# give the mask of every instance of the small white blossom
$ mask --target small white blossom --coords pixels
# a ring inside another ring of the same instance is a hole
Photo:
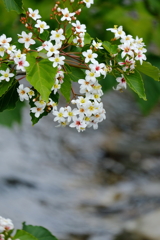
[[[3,47],[8,48],[10,44],[8,43],[12,41],[12,38],[7,38],[5,34],[2,34],[0,37],[0,45]]]
[[[76,32],[79,33],[81,32],[82,33],[86,32],[86,25],[85,24],[81,24],[79,20],[76,20],[76,23],[72,23],[72,26],[75,27]]]
[[[83,1],[86,5],[87,8],[90,8],[91,4],[95,3],[92,1],[94,0],[83,0]]]
[[[4,231],[8,231],[13,229],[14,227],[14,226],[11,220],[10,219],[6,219],[0,216],[0,233]],[[3,236],[1,233],[2,237],[3,239]]]
[[[57,45],[54,45],[50,42],[48,42],[47,46],[45,46],[46,51],[47,49],[47,57],[50,57],[54,54],[59,54],[58,47]]]
[[[40,29],[40,34],[44,32],[45,29],[49,29],[49,25],[47,25],[45,21],[37,20],[37,24],[35,24],[35,27]]]
[[[65,21],[66,20],[70,22],[72,17],[76,14],[74,13],[70,13],[68,9],[69,8],[64,8],[66,9],[61,9],[61,11],[63,15],[63,18],[62,16],[61,21]]]
[[[91,61],[93,64],[96,60],[94,59],[97,58],[98,55],[95,53],[93,53],[91,49],[87,50],[86,52],[82,52],[82,54],[85,58],[85,62],[87,63]]]
[[[32,38],[32,33],[31,32],[27,34],[26,32],[22,31],[22,32],[21,36],[20,34],[17,35],[21,38],[18,39],[18,42],[23,43],[24,43],[25,48],[28,49],[29,49],[30,45],[36,44],[35,43],[35,42]]]
[[[57,31],[52,30],[51,33],[50,40],[56,40],[54,41],[59,42],[65,40],[65,36],[63,34],[64,30],[63,32],[63,29],[60,29]]]
[[[8,82],[10,81],[10,77],[11,78],[15,75],[12,73],[10,73],[10,69],[8,67],[5,71],[1,70],[0,69],[0,74],[3,76],[0,76],[0,83],[3,79],[4,80]]]
[[[16,65],[16,69],[19,70],[23,71],[24,73],[26,71],[25,68],[26,67],[30,66],[28,65],[30,64],[26,61],[26,57],[23,57],[19,58],[14,58],[14,61]]]
[[[33,113],[35,113],[35,117],[38,118],[39,118],[39,117],[44,111],[44,107],[36,106],[37,107],[33,107],[29,110]]]
[[[0,46],[0,56],[3,57],[6,50],[7,49],[2,46]]]
[[[19,93],[20,101],[29,100],[28,92],[31,90],[27,87],[24,87],[23,84],[20,84],[18,88],[17,89],[18,95]]]
[[[76,128],[78,132],[83,131],[85,130],[87,125],[83,119],[76,117],[73,118],[73,124],[72,122],[69,126],[72,128],[76,127],[74,128]]]
[[[53,67],[57,67],[59,65],[64,65],[64,63],[65,57],[63,56],[55,55],[54,57],[50,57],[49,59],[52,63],[53,61]]]
[[[103,43],[95,42],[95,40],[93,40],[92,45],[97,49],[103,49],[102,44]]]
[[[28,8],[29,16],[30,17],[36,21],[38,19],[42,17],[39,15],[39,10],[37,10],[37,9],[33,11],[31,8]]]

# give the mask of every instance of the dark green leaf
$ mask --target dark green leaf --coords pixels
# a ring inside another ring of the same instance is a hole
[[[57,240],[57,238],[56,237],[52,235],[52,233],[45,228],[40,226],[25,225],[27,224],[23,223],[23,224],[23,230],[24,230],[29,233],[36,237],[39,240]]]
[[[153,65],[149,62],[145,62],[145,60],[142,65],[138,62],[136,64],[136,68],[139,72],[140,71],[146,75],[152,78],[157,81],[160,81],[160,69],[156,68],[158,67],[152,66]]]
[[[114,86],[116,81],[115,82],[115,77],[114,77],[111,75],[107,75],[106,78],[102,78],[99,82],[101,84],[103,92],[106,92],[114,88],[112,87]]]
[[[69,76],[67,75],[66,74],[63,80],[64,80],[64,81],[61,86],[60,90],[62,94],[65,98],[68,103],[70,100],[71,85],[71,81]]]
[[[40,94],[43,100],[47,102],[50,94],[51,93],[51,89],[53,85],[55,80],[55,76],[57,72],[57,68],[55,68],[53,67],[51,62],[47,59],[42,59],[44,60],[39,61],[34,57],[36,56],[28,55],[27,58],[28,63],[29,61],[30,66],[26,68],[26,78],[29,82]]]
[[[19,99],[19,94],[18,96],[17,88],[19,85],[19,84],[16,80],[14,83],[8,91],[1,97],[0,98],[0,112],[1,112],[7,109],[14,109],[16,105],[16,103]]]
[[[5,95],[6,90],[7,92],[8,90],[12,85],[15,81],[16,80],[12,78],[9,82],[3,81],[0,83],[0,98],[4,93]]]
[[[85,33],[84,40],[84,45],[89,44],[90,44],[93,38],[87,33]]]
[[[117,50],[118,46],[116,45],[112,45],[110,42],[106,41],[102,43],[102,46],[112,55],[117,53],[118,51]]]
[[[142,110],[143,114],[148,114],[150,112],[160,99],[160,83],[149,77],[145,75],[143,75],[145,90],[146,91],[147,101],[144,101],[141,99],[136,95],[136,98],[141,110]]]
[[[142,78],[139,72],[137,71],[134,72],[136,73],[132,73],[128,75],[126,74],[124,74],[124,77],[127,83],[131,89],[139,95],[139,97],[144,99],[145,100],[146,100],[146,96],[145,92],[144,85]]]
[[[3,0],[6,7],[7,11],[12,11],[12,10],[17,12],[19,14],[23,12],[23,7],[22,9],[23,5],[22,0]]]
[[[84,79],[85,78],[85,74],[83,70],[79,68],[71,67],[68,66],[68,70],[67,74],[68,74],[72,81],[76,82],[80,79]]]
[[[22,120],[22,110],[25,104],[23,103],[25,102],[18,101],[16,105],[16,108],[12,110],[6,110],[0,113],[0,124],[8,127],[11,127],[16,123],[20,124]]]
[[[45,30],[40,36],[41,39],[45,41],[47,41],[49,36],[49,31]]]

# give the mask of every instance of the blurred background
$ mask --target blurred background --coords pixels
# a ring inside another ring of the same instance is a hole
[[[103,83],[103,88],[106,93],[103,98],[107,119],[99,125],[99,129],[95,131],[90,129],[83,133],[77,133],[75,129],[63,128],[56,128],[52,116],[44,117],[36,126],[32,127],[30,119],[28,106],[23,107],[23,104],[19,104],[17,109],[0,113],[0,215],[6,218],[12,218],[16,228],[21,227],[21,223],[26,220],[26,224],[41,225],[47,228],[60,240],[160,240],[160,230],[159,226],[160,216],[160,110],[159,102],[160,90],[160,83],[154,81],[148,77],[144,78],[148,102],[139,99],[135,94],[128,90],[122,93],[111,90],[114,80],[108,76],[108,82]],[[105,30],[116,25],[123,25],[125,31],[129,34],[143,38],[148,50],[147,59],[160,68],[160,0],[155,0],[97,0],[91,9],[84,9],[79,21],[86,24],[90,35],[101,40],[109,40],[114,36]],[[1,0],[0,2],[0,34],[4,33],[9,37],[13,37],[13,42],[17,40],[17,34],[24,30],[19,21],[19,16],[14,12],[7,12]],[[54,22],[49,19],[54,0],[23,0],[25,8],[39,9],[44,21],[55,27]]]

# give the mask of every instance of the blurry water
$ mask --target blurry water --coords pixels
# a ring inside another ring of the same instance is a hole
[[[118,93],[111,93],[106,96],[104,100],[107,113],[107,120],[100,124],[98,131],[90,129],[82,133],[77,133],[76,130],[67,128],[56,128],[51,116],[41,120],[36,126],[32,127],[30,122],[29,111],[26,107],[24,111],[23,123],[21,127],[15,126],[13,130],[1,127],[0,131],[0,215],[7,218],[11,218],[17,228],[21,227],[21,222],[26,221],[27,224],[40,225],[46,227],[51,231],[59,238],[65,240],[85,239],[94,240],[111,240],[115,234],[119,232],[129,220],[138,217],[146,211],[150,211],[160,206],[160,189],[159,180],[151,178],[151,180],[146,177],[145,170],[153,168],[160,169],[157,160],[146,159],[151,154],[160,152],[159,143],[159,139],[153,140],[149,147],[148,143],[152,135],[159,125],[159,117],[156,110],[151,116],[143,118],[136,105],[132,100],[131,94],[122,95]],[[134,163],[145,159],[142,165],[143,173],[139,173],[134,175],[134,171],[123,165],[126,159]],[[144,195],[149,197],[153,196],[153,201],[151,198],[149,207],[142,198]],[[119,181],[115,180],[114,184],[110,185],[110,178],[114,176],[118,176]],[[150,183],[152,191],[148,188]],[[138,200],[133,199],[138,195]]]

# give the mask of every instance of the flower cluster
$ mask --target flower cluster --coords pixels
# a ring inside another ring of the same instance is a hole
[[[0,233],[4,233],[2,232],[7,231],[8,231],[13,229],[14,227],[14,226],[11,220],[10,219],[6,219],[0,216]],[[2,234],[0,236],[0,238],[2,238]]]
[[[118,63],[122,68],[123,71],[129,73],[134,71],[136,65],[136,61],[140,61],[140,64],[142,64],[144,59],[145,60],[146,60],[146,56],[144,53],[148,52],[147,51],[145,47],[145,45],[142,38],[140,38],[136,37],[135,39],[130,35],[126,35],[126,34],[123,30],[123,28],[124,27],[115,25],[114,28],[105,29],[112,32],[113,32],[115,36],[114,35],[115,40],[116,40],[120,39],[120,43],[118,46],[118,50],[119,50],[121,54],[121,58],[124,59],[124,60],[120,62],[120,60]],[[121,77],[116,78],[116,80],[119,84],[117,86],[115,90],[121,90],[127,87],[125,79],[122,73]]]

